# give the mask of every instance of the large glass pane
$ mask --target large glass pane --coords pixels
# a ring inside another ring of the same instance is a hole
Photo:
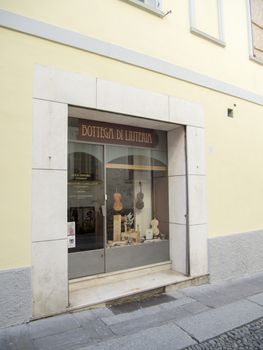
[[[92,250],[104,247],[104,223],[102,209],[104,202],[104,171],[103,146],[99,145],[94,145],[81,143],[69,142],[68,147],[68,222],[75,222],[76,232],[76,247],[69,249],[69,252]]]
[[[107,207],[107,248],[131,245],[140,245],[151,242],[156,242],[164,240],[168,240],[169,230],[168,193],[167,160],[167,154],[165,149],[152,149],[117,146],[106,146],[106,161]],[[166,143],[162,142],[163,148],[165,148]]]

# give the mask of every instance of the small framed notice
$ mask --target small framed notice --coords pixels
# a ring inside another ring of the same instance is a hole
[[[67,230],[68,244],[68,248],[74,248],[76,247],[75,230],[75,222],[68,222],[67,225]]]

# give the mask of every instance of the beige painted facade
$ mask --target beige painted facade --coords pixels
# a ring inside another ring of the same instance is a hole
[[[36,65],[45,66],[72,73],[78,73],[149,91],[171,96],[201,105],[205,116],[205,144],[208,217],[208,237],[224,236],[263,229],[262,201],[263,189],[263,160],[262,156],[263,142],[262,134],[263,126],[263,65],[249,59],[249,38],[247,1],[243,0],[223,1],[223,14],[222,18],[225,38],[225,47],[203,37],[190,33],[189,10],[189,1],[163,0],[162,7],[164,12],[172,9],[172,13],[162,18],[121,0],[67,1],[0,0],[1,8],[6,11],[68,30],[156,58],[203,75],[210,81],[230,84],[242,90],[247,97],[243,98],[223,92],[216,82],[212,90],[194,82],[186,81],[107,57],[41,38],[6,28],[1,28],[0,34],[1,52],[0,74],[1,116],[0,120],[1,180],[0,186],[1,200],[1,226],[0,269],[6,269],[31,266],[32,206],[31,198],[32,176],[32,102],[34,75]],[[211,36],[215,37],[219,34],[214,22],[218,20],[216,1],[210,1],[212,20],[208,21],[205,11],[199,5],[200,1],[196,1],[196,27]],[[233,118],[227,117],[227,109],[233,109]],[[258,98],[256,102],[249,99],[250,93]]]

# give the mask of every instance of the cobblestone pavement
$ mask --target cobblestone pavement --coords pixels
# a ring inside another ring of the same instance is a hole
[[[199,286],[195,286],[177,290],[171,289],[164,294],[143,300],[136,300],[125,304],[98,308],[93,310],[87,310],[69,313],[30,322],[26,324],[0,329],[0,350],[124,350],[180,350],[185,349],[189,350],[218,349],[226,350],[231,349],[243,350],[244,349],[263,350],[263,272],[251,276],[224,282]]]
[[[243,326],[235,329],[225,333],[208,341],[185,348],[185,350],[259,350],[263,349],[263,318],[262,318]]]

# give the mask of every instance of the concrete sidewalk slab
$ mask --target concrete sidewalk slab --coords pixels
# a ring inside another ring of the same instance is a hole
[[[158,350],[162,349],[169,350],[177,350],[182,349],[188,346],[196,344],[194,340],[177,326],[173,324],[168,324],[156,327],[141,331],[131,337],[129,334],[123,337],[110,340],[110,341],[97,344],[80,349],[82,350],[140,350]]]
[[[263,278],[262,273],[258,273],[252,276],[248,276],[234,280],[225,281],[216,283],[182,289],[182,293],[186,296],[190,297],[196,300],[201,303],[210,307],[217,308],[237,301],[246,298],[248,298],[263,291]]]
[[[247,299],[253,302],[258,304],[259,305],[263,306],[263,293],[259,293],[259,294],[254,295],[248,298]]]
[[[211,308],[198,302],[199,301],[193,301],[195,302],[188,303],[183,305],[183,309],[184,309],[192,314],[196,314],[210,310]]]
[[[242,300],[237,302],[223,306],[217,309],[213,309],[206,312],[182,319],[174,322],[181,328],[200,342],[201,342],[221,334],[225,332],[245,324],[263,316],[263,307],[256,304],[247,300]]]
[[[28,324],[30,336],[32,339],[41,338],[52,335],[66,332],[67,331],[81,327],[80,326],[80,324],[72,315],[68,314],[64,314],[66,315],[61,315],[44,319],[39,320],[32,322]]]
[[[79,328],[72,330],[62,333],[52,335],[40,338],[34,339],[33,342],[35,346],[34,350],[35,349],[48,350],[75,350],[81,347],[92,343],[92,339],[90,334],[81,328]]]
[[[106,324],[110,326],[119,323],[127,321],[131,321],[143,317],[157,314],[165,310],[169,310],[171,312],[177,308],[179,307],[187,304],[193,302],[193,299],[186,297],[175,300],[174,300],[164,304],[156,305],[149,307],[145,308],[141,308],[132,312],[128,312],[115,315],[108,317],[103,317],[102,320]]]
[[[140,331],[140,330],[159,326],[170,321],[187,317],[192,315],[181,307],[177,307],[176,309],[170,311],[166,310],[161,311],[153,315],[146,315],[136,319],[118,323],[110,326],[111,330],[117,335],[122,335],[124,336],[128,334],[133,334]]]
[[[185,350],[247,350],[263,350],[263,318],[257,320],[245,325],[230,331],[211,339],[204,342],[193,345],[184,349]]]
[[[0,329],[0,350],[77,350],[82,348],[90,350],[115,349],[182,349],[189,346],[194,350],[206,349],[199,343],[205,341],[210,346],[216,342],[214,337],[220,336],[218,342],[223,341],[226,332],[230,331],[226,339],[230,339],[232,335],[231,331],[235,328],[234,333],[236,337],[243,337],[241,341],[246,341],[242,332],[249,329],[248,333],[256,342],[263,334],[262,323],[257,320],[263,316],[263,273],[231,281],[186,288],[178,290],[169,289],[168,293],[146,299],[132,301],[128,304],[115,305],[89,310],[77,311],[40,320],[36,320],[27,324]],[[247,324],[252,321],[255,326]],[[241,326],[243,330],[236,330]]]
[[[16,326],[5,328],[7,329],[0,330],[0,349],[3,350],[34,350],[36,349],[34,345],[32,340],[29,335],[28,326],[26,325],[18,325],[20,326]]]

